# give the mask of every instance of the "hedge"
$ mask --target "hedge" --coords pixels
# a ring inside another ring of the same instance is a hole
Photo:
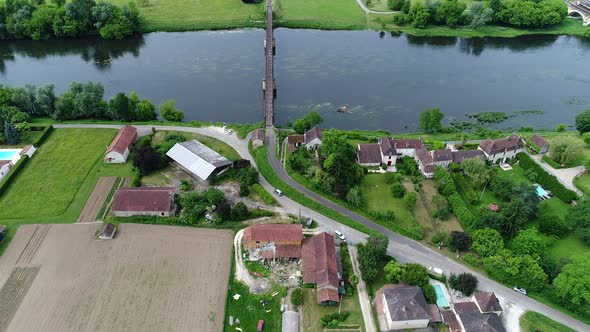
[[[52,125],[50,125],[44,128],[42,133],[36,140],[32,142],[32,145],[35,147],[39,147],[47,138],[53,130],[54,129]]]
[[[537,175],[537,182],[544,187],[554,195],[558,198],[564,202],[569,204],[574,200],[578,199],[577,193],[567,188],[559,182],[557,178],[549,173],[534,161],[525,153],[520,153],[516,156],[519,161],[521,167],[526,170],[532,169]]]
[[[260,196],[260,197],[266,204],[270,205],[274,205],[278,204],[274,197],[263,188],[260,184],[256,183],[252,185],[252,190]]]
[[[548,155],[543,155],[541,160],[548,164],[555,169],[557,169],[561,168],[561,165],[554,160],[547,156]]]
[[[449,173],[441,167],[436,168],[434,177],[439,186],[444,184],[443,194],[448,196],[447,199],[453,211],[461,223],[465,231],[469,233],[475,230],[477,222],[477,218],[466,205],[465,202],[459,193],[453,179]]]
[[[18,162],[14,165],[6,176],[1,180],[0,181],[0,195],[2,195],[7,189],[17,176],[18,174],[28,161],[30,159],[28,155],[24,154],[26,155],[22,155]]]

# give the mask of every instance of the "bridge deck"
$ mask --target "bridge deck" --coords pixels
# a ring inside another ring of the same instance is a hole
[[[274,126],[274,92],[275,88],[274,75],[274,59],[273,50],[274,46],[273,29],[273,23],[272,0],[268,0],[266,9],[267,13],[266,22],[266,42],[265,57],[266,61],[265,68],[265,80],[264,101],[265,123],[266,126]]]

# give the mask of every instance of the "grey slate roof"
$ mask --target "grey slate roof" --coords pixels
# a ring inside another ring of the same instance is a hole
[[[540,136],[536,134],[534,134],[531,138],[531,140],[537,147],[542,148],[548,145],[548,143],[545,139]]]
[[[449,149],[443,149],[441,150],[436,150],[432,152],[432,157],[434,162],[448,161],[452,161],[453,159],[453,155],[451,150]]]
[[[474,295],[475,300],[479,307],[482,312],[493,312],[502,311],[502,308],[500,304],[498,299],[493,292],[479,292]]]
[[[421,289],[415,286],[404,286],[389,289],[385,289],[383,293],[387,304],[387,308],[393,321],[399,321],[431,319],[426,301]]]
[[[379,143],[371,143],[369,144],[358,144],[357,151],[357,157],[358,161],[362,164],[371,163],[381,163],[382,160]]]
[[[392,139],[388,137],[380,137],[378,141],[381,153],[384,155],[394,155],[397,153],[394,147],[394,143]]]
[[[479,157],[483,159],[485,158],[485,154],[480,150],[461,150],[457,151],[453,151],[453,162],[458,163],[459,163],[466,159],[472,158]]]
[[[313,140],[319,137],[320,141],[323,137],[323,133],[322,129],[321,129],[316,126],[312,128],[306,132],[304,134],[305,143],[307,144],[311,142]]]
[[[456,303],[454,307],[465,329],[465,332],[504,332],[506,331],[500,319],[496,314],[484,313],[480,312],[475,303],[471,302],[465,302],[463,303]]]
[[[489,139],[485,140],[480,143],[480,149],[487,153],[488,155],[492,155],[504,152],[505,151],[511,151],[519,149],[524,148],[524,143],[520,136],[514,134],[506,138],[491,140],[493,139]]]

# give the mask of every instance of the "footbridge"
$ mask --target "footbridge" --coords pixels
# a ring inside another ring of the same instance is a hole
[[[276,54],[275,41],[273,34],[273,21],[272,0],[268,0],[266,8],[266,34],[264,42],[265,56],[265,78],[263,81],[264,107],[265,126],[270,127],[274,126],[274,101],[276,97],[276,83],[274,77],[274,55]]]
[[[574,1],[565,1],[568,9],[568,16],[578,16],[582,18],[584,26],[590,26],[590,1],[586,0],[578,0]]]

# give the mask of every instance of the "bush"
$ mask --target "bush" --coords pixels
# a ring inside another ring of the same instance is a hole
[[[241,197],[245,197],[249,195],[250,194],[250,190],[247,184],[241,183],[239,189],[239,196]]]
[[[404,195],[406,191],[405,188],[401,182],[397,182],[395,183],[394,183],[390,186],[390,190],[393,197],[398,198],[402,198]]]
[[[348,318],[349,314],[350,313],[344,312],[339,313],[335,313],[327,315],[324,316],[320,318],[320,324],[322,328],[333,328],[337,327],[340,323],[342,323]]]
[[[567,228],[565,224],[563,219],[558,216],[554,214],[542,214],[539,219],[539,230],[543,233],[547,235],[559,237],[563,235],[567,232]]]
[[[464,260],[470,265],[475,267],[479,267],[480,266],[480,262],[479,261],[475,255],[471,253],[466,253],[463,257]]]
[[[521,167],[526,170],[533,170],[537,175],[537,182],[547,189],[554,195],[564,202],[569,204],[574,200],[578,199],[577,194],[573,191],[568,189],[560,183],[558,179],[554,176],[550,174],[546,171],[534,161],[525,153],[519,153],[516,157],[519,161]]]
[[[183,112],[182,112],[175,108],[175,101],[173,100],[167,100],[160,105],[160,114],[165,120],[175,122],[180,122],[183,120],[184,116]]]
[[[130,183],[129,186],[130,187],[137,187],[141,186],[141,179],[142,175],[139,169],[136,168],[134,174],[133,178]]]
[[[231,219],[234,221],[239,221],[247,219],[249,216],[249,214],[247,206],[242,202],[238,202],[231,210]]]
[[[293,290],[291,294],[291,303],[296,306],[298,306],[302,304],[303,296],[302,290],[301,288],[297,288]]]
[[[181,182],[181,190],[184,191],[188,191],[193,189],[193,185],[185,179],[182,179]]]
[[[277,202],[274,197],[263,188],[260,184],[256,183],[251,186],[253,191],[260,196],[260,197],[266,204],[271,205],[275,205],[278,203]]]
[[[462,273],[459,275],[452,274],[449,280],[450,287],[461,292],[464,296],[470,296],[474,293],[477,288],[478,284],[478,279],[473,275],[469,273]]]
[[[403,196],[404,202],[408,208],[408,209],[413,210],[417,202],[417,194],[414,192],[408,192]]]

